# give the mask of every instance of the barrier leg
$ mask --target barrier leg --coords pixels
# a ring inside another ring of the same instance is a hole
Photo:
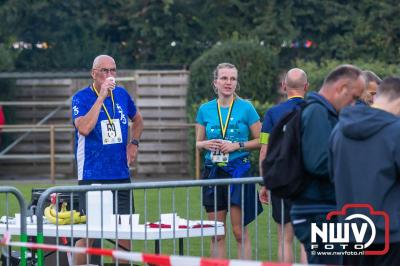
[[[27,265],[26,256],[27,248],[25,247],[21,247],[21,266],[25,266]],[[27,234],[22,234],[20,237],[20,241],[23,242],[27,242]]]
[[[37,256],[38,254],[38,259],[37,263],[39,263],[36,265],[40,266],[44,266],[44,256],[43,251],[42,249],[38,249]],[[37,238],[37,243],[39,244],[43,244],[44,242],[44,238],[43,233],[38,233]]]

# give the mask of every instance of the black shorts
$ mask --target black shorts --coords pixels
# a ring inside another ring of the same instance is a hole
[[[135,212],[134,203],[134,198],[132,194],[130,189],[126,190],[118,190],[118,214],[130,214]],[[131,179],[126,179],[122,180],[79,180],[78,183],[80,185],[103,184],[118,184],[131,183]],[[80,193],[79,209],[82,214],[86,214],[86,193]],[[130,195],[132,195],[131,199],[132,201],[131,205],[132,209],[132,212],[130,212]],[[112,191],[115,202],[116,198],[116,191]],[[113,208],[115,214],[116,213],[115,208],[115,203]]]
[[[228,198],[229,190],[228,192],[229,186],[227,185],[221,185],[217,186],[215,190],[215,186],[205,186],[202,188],[203,200],[203,205],[205,208],[207,213],[224,210],[228,210]],[[216,179],[232,178],[229,174],[219,169],[218,168],[216,176],[217,174]],[[211,169],[205,168],[203,172],[202,179],[207,180]],[[214,208],[214,195],[215,191],[216,191],[216,208]]]
[[[291,207],[292,205],[291,200],[286,199],[282,199],[278,197],[277,197],[273,195],[275,194],[271,193],[271,194],[272,216],[275,222],[279,224],[282,224],[282,220],[284,225],[285,224],[291,222],[290,213]],[[281,211],[282,205],[281,201],[283,200],[283,209],[284,207],[283,216],[285,217],[282,217],[282,213]]]

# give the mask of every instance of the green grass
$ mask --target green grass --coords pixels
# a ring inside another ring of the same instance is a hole
[[[180,217],[195,220],[199,220],[202,214],[203,219],[207,219],[207,215],[200,205],[200,188],[194,187],[192,188],[148,189],[145,194],[143,189],[134,191],[134,196],[136,212],[140,214],[140,223],[144,223],[144,210],[146,205],[148,210],[147,221],[158,221],[160,213],[168,213],[173,212],[174,207]],[[258,216],[257,222],[258,228],[258,233],[256,236],[256,221],[248,226],[253,248],[253,258],[265,261],[277,261],[277,240],[276,225],[270,217],[268,205],[264,205],[264,212]],[[209,249],[210,237],[204,237],[202,242],[202,238],[191,238],[188,240],[184,240],[184,249],[185,255],[196,256],[209,256]],[[8,209],[6,205],[7,200],[5,194],[0,194],[0,216],[6,215],[13,216],[15,212],[20,212],[17,202],[14,196],[10,194],[8,197]],[[44,188],[51,187],[51,184],[19,183],[8,183],[0,182],[0,185],[14,186],[21,191],[24,196],[27,206],[31,200],[31,188]],[[152,253],[154,252],[154,241],[133,241],[133,251]],[[173,240],[163,240],[161,243],[161,252],[165,254],[174,254],[174,244]],[[231,245],[230,250],[230,258],[236,258],[236,242],[232,233],[233,232],[229,232],[229,236]],[[176,239],[175,246],[175,254],[178,254],[178,242]],[[256,240],[259,244],[256,252]],[[159,201],[160,203],[161,212],[159,212]],[[108,244],[106,247],[112,248]]]

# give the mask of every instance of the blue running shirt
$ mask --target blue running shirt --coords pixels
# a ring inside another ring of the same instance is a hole
[[[259,116],[252,104],[248,101],[237,97],[233,105],[230,118],[228,125],[225,139],[234,142],[247,142],[251,136],[250,126],[259,121]],[[205,127],[206,137],[207,140],[214,139],[222,139],[222,133],[218,116],[217,101],[216,99],[213,100],[201,105],[197,113],[196,122]],[[229,161],[233,160],[237,158],[249,155],[249,151],[238,151],[238,150],[229,154]],[[221,107],[222,124],[225,124],[228,113],[229,107]],[[206,151],[205,158],[211,160],[210,151]]]
[[[288,99],[288,100],[272,107],[265,113],[261,131],[260,136],[260,143],[263,144],[268,144],[269,135],[272,131],[273,128],[284,115],[290,112],[295,109],[298,105],[304,102],[303,98],[299,96],[294,97]]]
[[[88,136],[82,136],[76,128],[75,133],[75,155],[77,163],[78,175],[78,180],[118,180],[130,178],[129,169],[127,162],[126,150],[129,134],[129,120],[135,116],[137,109],[132,99],[125,89],[117,86],[113,91],[114,101],[115,104],[113,109],[111,97],[108,97],[103,101],[111,118],[119,120],[122,137],[121,143],[107,144],[103,144],[101,121],[109,121],[103,107],[101,108],[97,122],[95,126]],[[90,86],[77,92],[72,99],[72,117],[74,122],[76,118],[86,115],[92,107],[96,100],[97,96]]]

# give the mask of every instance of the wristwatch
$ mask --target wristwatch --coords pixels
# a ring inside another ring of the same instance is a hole
[[[134,139],[131,139],[130,143],[134,145],[139,146],[139,140],[132,138]]]
[[[239,151],[243,151],[244,149],[244,142],[239,142]]]

